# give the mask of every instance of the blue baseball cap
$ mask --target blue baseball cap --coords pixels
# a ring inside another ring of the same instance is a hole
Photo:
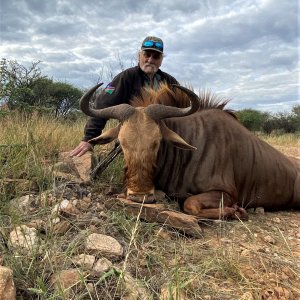
[[[153,36],[149,36],[145,38],[142,43],[141,50],[151,50],[156,51],[160,53],[163,53],[163,43],[162,39]]]

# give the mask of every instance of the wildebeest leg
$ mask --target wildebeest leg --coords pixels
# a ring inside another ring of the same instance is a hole
[[[185,213],[197,216],[198,217],[210,219],[218,219],[222,218],[233,219],[239,219],[248,220],[248,215],[245,209],[241,208],[235,202],[227,193],[219,191],[211,191],[204,193],[200,194],[191,196],[186,199],[183,205],[183,209]]]

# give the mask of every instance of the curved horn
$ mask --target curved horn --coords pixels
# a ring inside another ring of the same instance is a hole
[[[80,100],[80,108],[82,112],[91,117],[98,118],[111,119],[109,118],[116,119],[122,121],[126,120],[129,116],[133,114],[135,110],[135,108],[128,104],[122,104],[114,106],[101,109],[96,109],[90,108],[89,102],[91,98],[94,93],[103,83],[101,83],[96,85],[89,90],[84,94]]]
[[[188,89],[182,86],[173,84],[173,86],[179,89],[180,89],[188,95],[190,99],[191,105],[191,106],[186,108],[182,108],[167,106],[159,104],[153,104],[148,106],[145,110],[145,111],[149,117],[156,121],[159,121],[166,118],[177,117],[181,117],[186,116],[192,114],[198,110],[200,106],[200,99],[195,93]]]

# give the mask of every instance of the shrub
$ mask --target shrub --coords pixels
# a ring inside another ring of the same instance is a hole
[[[268,119],[269,115],[268,113],[262,112],[256,110],[250,109],[245,109],[238,112],[237,111],[237,115],[241,123],[247,128],[252,131],[258,131],[262,130],[262,126],[264,122]]]

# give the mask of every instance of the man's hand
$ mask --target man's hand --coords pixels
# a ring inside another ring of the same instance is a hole
[[[91,145],[90,143],[85,141],[81,141],[77,147],[70,152],[70,156],[75,156],[79,157],[86,153],[88,151],[94,150],[93,149],[92,143]]]

